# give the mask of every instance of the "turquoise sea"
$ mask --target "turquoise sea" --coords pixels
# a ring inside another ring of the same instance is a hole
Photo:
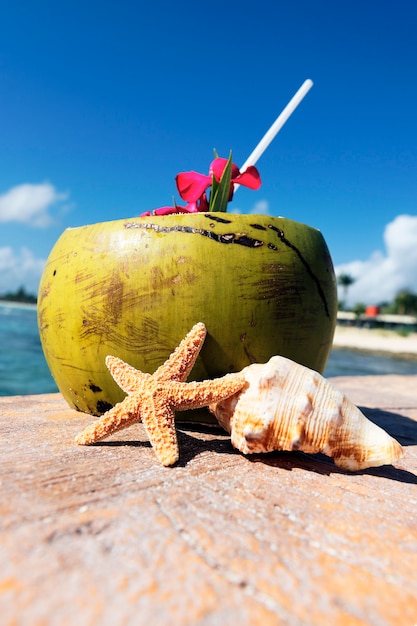
[[[36,310],[34,306],[26,305],[4,304],[0,303],[0,396],[57,392],[57,388],[51,376],[43,354],[38,332]],[[381,374],[417,374],[417,360],[399,358],[353,350],[337,349],[332,351],[325,372],[325,376],[343,376]]]
[[[37,324],[36,306],[28,305],[0,304],[0,396],[33,394],[55,392],[57,388],[45,360],[40,342]]]

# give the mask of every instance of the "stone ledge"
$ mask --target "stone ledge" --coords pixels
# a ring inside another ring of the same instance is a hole
[[[0,398],[1,534],[0,608],[3,625],[92,625],[136,624],[193,626],[215,624],[310,625],[335,624],[415,625],[417,621],[416,547],[417,543],[417,376],[336,377],[332,382],[405,446],[407,452],[397,467],[378,468],[353,474],[341,472],[327,457],[290,453],[275,453],[247,458],[232,449],[227,435],[215,427],[179,425],[180,463],[172,469],[159,466],[141,425],[118,433],[109,440],[87,448],[75,446],[72,439],[93,418],[70,410],[59,394]]]

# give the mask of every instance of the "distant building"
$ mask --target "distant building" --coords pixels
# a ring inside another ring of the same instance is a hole
[[[417,317],[409,315],[385,314],[379,314],[379,307],[373,306],[366,307],[365,314],[358,315],[353,312],[343,311],[338,311],[337,318],[337,323],[344,326],[353,326],[367,328],[382,328],[391,330],[413,332],[417,332]]]

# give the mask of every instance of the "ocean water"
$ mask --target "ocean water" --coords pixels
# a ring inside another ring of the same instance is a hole
[[[36,310],[34,306],[29,306],[0,303],[0,396],[19,395],[56,392],[57,388],[51,375],[43,354],[38,332]],[[417,359],[406,359],[345,349],[336,349],[331,352],[324,376],[359,376],[375,374],[417,374]]]
[[[33,394],[55,392],[57,388],[51,375],[43,354],[38,331],[36,310],[35,306],[10,304],[4,305],[0,303],[0,396]]]
[[[417,375],[417,359],[411,358],[400,358],[393,355],[380,354],[357,350],[337,348],[332,350],[324,374],[326,377],[339,376],[357,376],[394,374],[399,375]]]

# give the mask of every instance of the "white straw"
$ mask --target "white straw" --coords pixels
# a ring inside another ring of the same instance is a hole
[[[314,84],[311,79],[307,79],[301,86],[289,102],[263,137],[240,169],[241,173],[249,166],[255,164],[288,119]],[[236,190],[240,185],[235,185],[234,190]]]

